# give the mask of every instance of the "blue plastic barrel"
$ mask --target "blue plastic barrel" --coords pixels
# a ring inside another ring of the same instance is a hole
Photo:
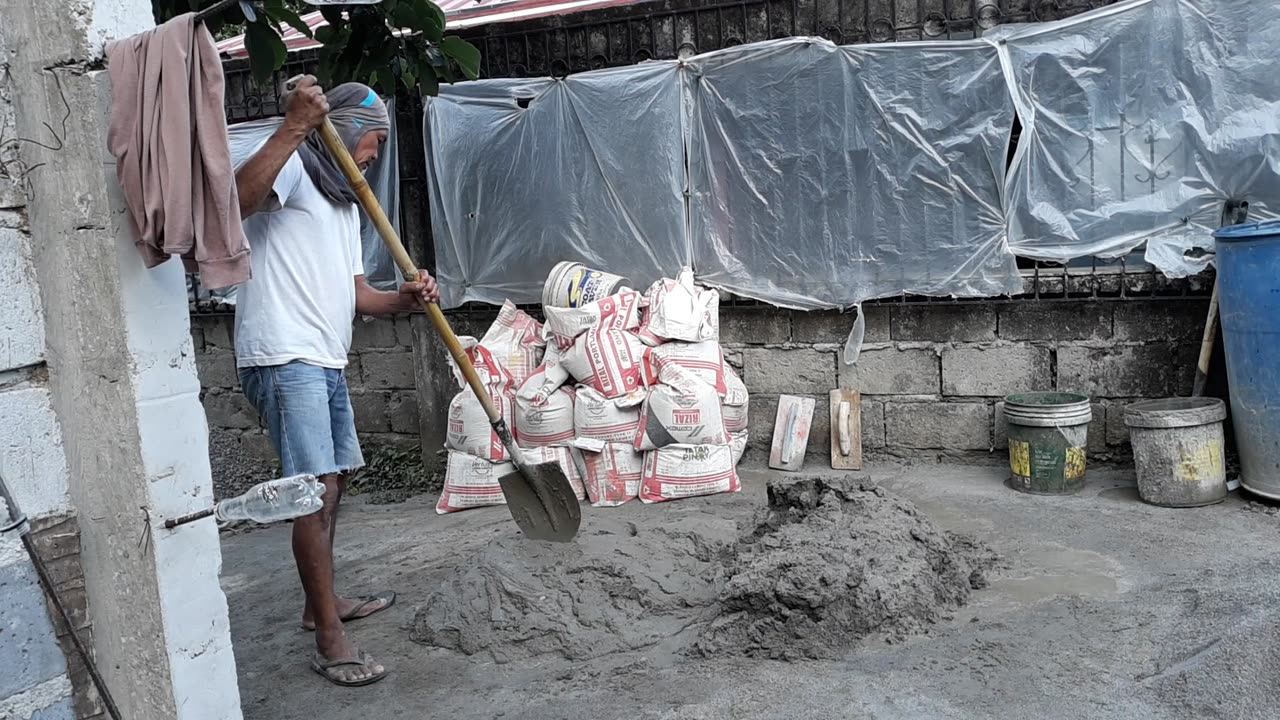
[[[1280,499],[1280,220],[1226,227],[1215,232],[1220,314],[1231,395],[1232,421],[1241,461],[1242,485],[1251,491],[1269,498]]]

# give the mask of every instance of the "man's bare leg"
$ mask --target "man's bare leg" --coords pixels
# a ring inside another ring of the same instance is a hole
[[[327,477],[336,478],[336,491],[333,496],[332,509],[328,526],[329,549],[331,559],[335,543],[337,522],[341,501],[347,487],[348,475],[344,473]],[[342,598],[336,595],[336,581],[333,572],[331,572],[331,587],[335,588],[334,592],[339,618],[348,617],[349,613],[359,605],[366,604],[360,617],[365,617],[385,608],[386,604],[377,602],[368,603],[364,600]],[[311,599],[308,595],[304,604],[302,624],[305,629],[312,630],[316,627]],[[326,479],[325,511],[328,511],[330,505],[329,496],[329,483]],[[333,566],[332,561],[330,565],[332,571]]]
[[[339,479],[337,475],[327,475],[320,478],[325,485],[324,506],[321,511],[296,519],[293,528],[293,549],[306,599],[306,603],[315,624],[317,649],[324,658],[333,659],[356,656],[356,648],[346,635],[342,623],[334,589],[333,561],[331,531],[340,496]],[[345,681],[358,681],[381,673],[385,669],[376,663],[373,667],[343,666],[335,670]]]

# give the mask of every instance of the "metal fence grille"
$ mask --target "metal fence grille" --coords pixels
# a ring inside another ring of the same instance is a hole
[[[1110,4],[1118,0],[734,0],[656,0],[623,6],[475,28],[459,33],[482,50],[482,75],[487,78],[552,76],[661,59],[671,59],[757,41],[803,35],[823,37],[839,44],[927,40],[970,39],[999,24],[1056,20]],[[875,301],[924,303],[1005,302],[1143,298],[1166,299],[1204,298],[1212,289],[1211,275],[1173,281],[1157,272],[1136,253],[1116,260],[1085,258],[1065,264],[1018,260],[1024,276],[1024,292],[1013,298],[961,299],[903,296]],[[434,246],[431,235],[423,142],[421,98],[403,94],[397,98],[397,121],[400,127],[401,225],[410,254],[423,266],[434,269]],[[292,54],[287,65],[266,85],[255,83],[245,60],[225,63],[227,122],[243,122],[282,113],[279,88],[286,77],[314,70],[319,60],[313,51]],[[195,285],[192,293],[193,309],[199,312],[222,312],[227,310],[207,301]],[[469,305],[454,311],[463,315],[491,315],[497,310],[483,305]],[[730,306],[760,305],[754,300],[724,296]],[[1092,155],[1080,159],[1090,164]]]

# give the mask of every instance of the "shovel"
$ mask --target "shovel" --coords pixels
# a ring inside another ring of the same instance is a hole
[[[422,301],[423,309],[488,416],[494,432],[502,442],[515,465],[517,471],[503,475],[499,479],[511,515],[522,532],[531,539],[568,542],[575,537],[581,518],[580,502],[561,466],[556,462],[528,463],[471,362],[438,305]],[[408,279],[417,279],[418,271],[369,186],[328,118],[317,132],[348,180],[367,216],[371,219],[403,275]],[[290,81],[285,88],[291,90],[295,82]]]

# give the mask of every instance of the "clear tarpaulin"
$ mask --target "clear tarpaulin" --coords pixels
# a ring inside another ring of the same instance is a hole
[[[1049,261],[1094,255],[1113,258],[1146,243],[1146,259],[1169,276],[1184,276],[1202,270],[1209,258],[1192,248],[1211,249],[1226,200],[1249,202],[1250,219],[1272,219],[1280,210],[1280,5],[1272,1],[1180,0],[1137,0],[1058,22],[996,28],[985,37],[1003,52],[1023,129],[1007,185],[1010,244],[1016,254]]]
[[[685,173],[680,81],[676,62],[659,62],[574,75],[564,79],[492,80],[442,87],[439,97],[427,100],[426,125],[433,231],[443,307],[454,307],[468,301],[529,303],[540,301],[543,281],[556,262],[571,260],[627,277],[640,289],[689,263],[685,223]]]
[[[1021,285],[1014,257],[1007,248],[1001,195],[1013,110],[996,51],[983,42],[943,42],[839,47],[821,39],[795,38],[742,46],[695,57],[689,61],[692,113],[690,149],[690,229],[697,279],[747,297],[801,309],[851,306],[868,299],[905,293],[960,296],[988,296],[1019,292]]]

